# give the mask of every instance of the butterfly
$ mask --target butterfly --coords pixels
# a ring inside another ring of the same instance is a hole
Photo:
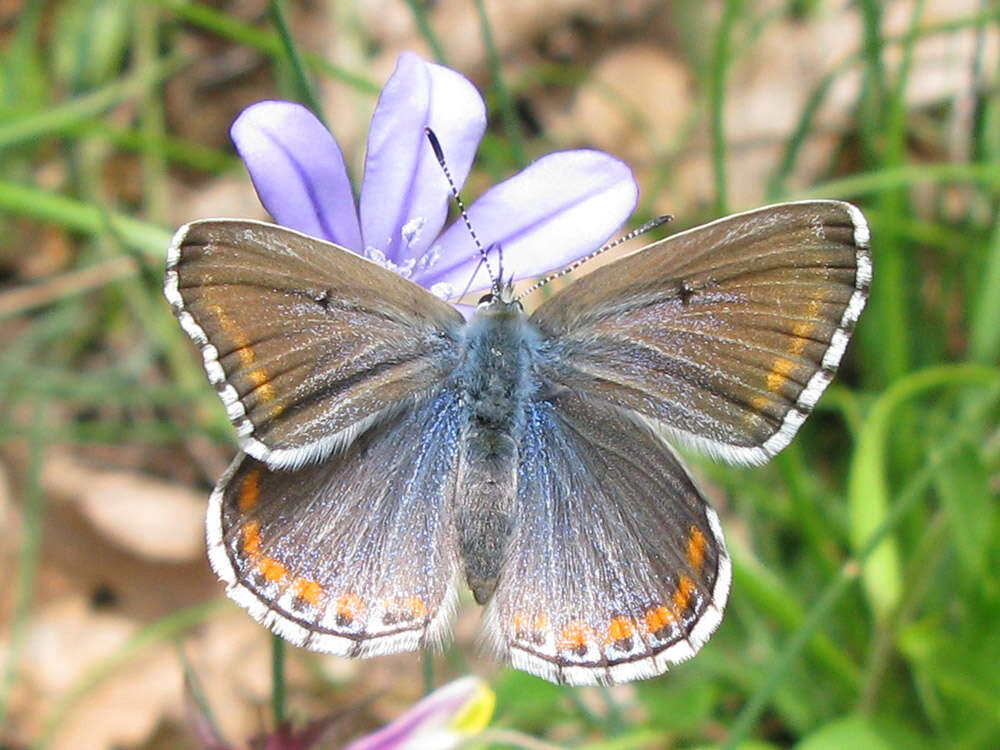
[[[561,684],[610,684],[651,677],[694,655],[720,624],[733,572],[718,518],[667,440],[674,440],[736,464],[762,464],[787,445],[832,379],[868,297],[872,274],[869,229],[861,210],[846,202],[818,200],[775,205],[727,217],[666,238],[586,274],[526,313],[512,292],[497,285],[467,322],[453,307],[412,282],[341,247],[272,224],[216,218],[189,223],[177,232],[169,251],[164,292],[184,330],[200,348],[209,381],[217,389],[242,448],[211,494],[207,519],[208,558],[230,596],[260,622],[296,645],[344,656],[365,657],[423,648],[446,640],[464,586],[484,606],[484,640],[515,667]]]

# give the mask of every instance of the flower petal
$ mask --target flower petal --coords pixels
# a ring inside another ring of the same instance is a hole
[[[461,678],[439,688],[424,698],[388,725],[348,745],[344,750],[401,750],[415,747],[434,748],[441,750],[456,746],[465,738],[485,728],[492,715],[496,697],[483,680],[474,676]]]
[[[382,262],[407,276],[427,267],[433,259],[424,256],[440,232],[447,215],[450,189],[424,132],[424,126],[432,128],[438,137],[454,180],[459,187],[464,183],[486,125],[485,105],[475,87],[461,75],[449,69],[426,62],[413,53],[400,54],[396,69],[381,92],[371,123],[360,204],[361,223],[366,255]]]
[[[249,172],[262,203],[278,224],[331,241],[358,253],[363,249],[352,189],[341,151],[331,134],[309,110],[297,103],[281,101],[264,101],[246,108],[231,126],[231,136]]]
[[[498,245],[502,248],[503,274],[518,279],[532,277],[563,266],[601,246],[630,216],[637,202],[638,188],[629,167],[617,159],[598,151],[577,150],[555,153],[541,158],[516,175],[490,189],[469,208],[469,217],[484,248]],[[441,235],[436,247],[440,257],[436,266],[421,274],[414,274],[414,280],[444,297],[459,295],[467,287],[474,290],[488,288],[491,282],[463,222],[459,219]],[[497,253],[490,251],[492,270],[497,273]]]

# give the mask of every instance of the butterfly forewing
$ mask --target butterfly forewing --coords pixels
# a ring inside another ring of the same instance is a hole
[[[177,232],[168,257],[166,294],[186,332],[200,345],[209,379],[217,387],[246,452],[272,466],[295,467],[321,458],[346,445],[369,424],[416,400],[450,370],[457,355],[456,336],[463,319],[452,307],[396,274],[332,244],[272,225],[240,220],[206,220],[187,225]]]
[[[294,471],[275,469],[242,453],[212,494],[208,516],[209,553],[214,570],[229,586],[229,595],[249,610],[255,618],[297,645],[346,656],[364,656],[410,650],[441,641],[447,634],[456,599],[457,547],[449,503],[453,494],[457,456],[455,399],[439,394],[419,408],[382,423],[359,436],[348,450]]]
[[[730,587],[731,569],[717,518],[668,446],[646,426],[635,422],[619,409],[566,394],[532,408],[527,436],[521,447],[516,525],[498,586],[486,616],[487,637],[515,666],[553,681],[573,684],[614,683],[658,675],[672,664],[693,656],[720,623]]]
[[[728,217],[671,237],[588,274],[541,305],[532,317],[552,347],[543,372],[553,381],[593,397],[639,412],[657,426],[727,460],[754,463],[765,461],[786,446],[831,379],[866,300],[871,279],[868,227],[861,212],[850,204],[834,201],[808,201],[774,206]]]

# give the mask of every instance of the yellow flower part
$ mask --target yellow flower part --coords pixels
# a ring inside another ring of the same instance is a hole
[[[453,718],[449,724],[449,728],[464,735],[473,735],[485,729],[492,717],[496,703],[496,696],[486,682],[477,677],[465,678],[476,682],[469,697]]]

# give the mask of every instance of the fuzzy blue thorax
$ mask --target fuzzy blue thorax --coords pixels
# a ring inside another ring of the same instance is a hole
[[[478,601],[484,603],[493,592],[512,523],[517,490],[518,448],[531,401],[539,388],[533,365],[538,355],[540,337],[518,302],[510,299],[509,294],[500,294],[481,304],[466,329],[463,356],[453,376],[466,416],[460,428],[461,452],[458,486],[464,488],[462,495],[456,499],[461,552],[469,585]]]

